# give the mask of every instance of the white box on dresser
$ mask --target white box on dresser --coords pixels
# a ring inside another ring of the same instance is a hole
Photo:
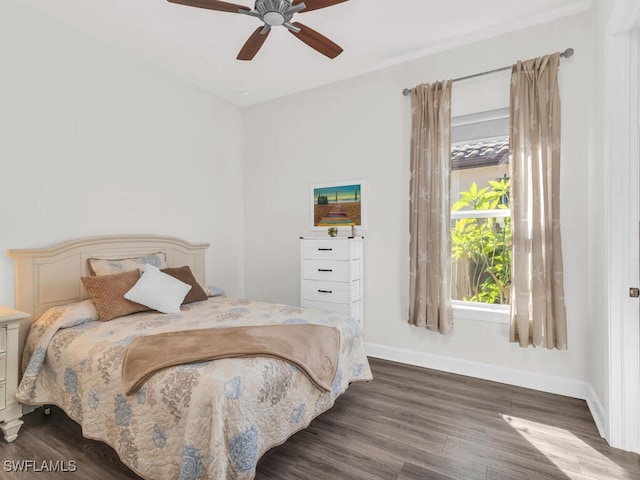
[[[21,320],[30,316],[26,313],[0,306],[0,429],[3,433],[6,441],[11,442],[17,438],[19,430],[23,423],[20,419],[22,415],[22,407],[15,398],[18,382],[19,360],[18,356],[19,346],[19,329]]]
[[[316,307],[350,316],[357,319],[362,327],[363,319],[363,237],[336,237],[332,238],[300,237],[301,265],[301,305]]]

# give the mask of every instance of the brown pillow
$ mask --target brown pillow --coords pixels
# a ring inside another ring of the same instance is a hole
[[[187,294],[182,303],[183,305],[189,303],[197,301],[203,301],[209,299],[206,293],[199,284],[193,275],[189,266],[184,266],[182,267],[161,269],[161,272],[165,273],[191,286],[192,288]]]
[[[86,290],[91,296],[98,312],[100,321],[106,321],[133,313],[151,310],[147,307],[124,298],[124,294],[132,288],[140,278],[140,274],[138,270],[129,271],[117,274],[92,277],[81,277],[82,282]]]

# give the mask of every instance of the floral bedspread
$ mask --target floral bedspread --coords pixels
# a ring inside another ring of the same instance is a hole
[[[19,401],[30,404],[56,404],[81,425],[86,437],[104,441],[114,448],[124,463],[141,476],[150,480],[177,479],[252,479],[259,459],[268,449],[283,442],[294,433],[308,426],[312,419],[328,409],[351,382],[372,380],[372,376],[364,350],[362,334],[357,321],[318,310],[277,304],[218,297],[184,306],[180,314],[140,313],[100,323],[91,300],[49,310],[32,325],[25,347],[23,362],[24,375],[17,394]],[[225,359],[168,368],[156,374],[131,396],[124,395],[121,376],[121,361],[128,344],[137,336],[180,330],[246,325],[293,324],[298,323],[333,325],[340,330],[341,344],[338,370],[330,392],[322,392],[296,367],[284,361],[266,357]]]

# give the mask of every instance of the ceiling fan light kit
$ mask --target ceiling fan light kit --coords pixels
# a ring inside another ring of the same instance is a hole
[[[299,39],[315,50],[332,59],[336,57],[342,53],[342,48],[321,34],[298,22],[291,22],[294,14],[316,10],[345,2],[345,0],[256,0],[253,11],[244,6],[222,1],[212,0],[167,0],[171,3],[231,13],[237,13],[258,18],[262,21],[264,25],[255,30],[241,50],[237,58],[239,60],[252,60],[263,45],[272,27],[283,26]]]

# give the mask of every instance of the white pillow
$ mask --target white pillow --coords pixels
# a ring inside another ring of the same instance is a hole
[[[144,266],[144,271],[137,283],[123,296],[129,300],[144,305],[154,310],[164,313],[179,313],[181,304],[192,287],[191,286],[169,275],[162,272],[155,266],[148,264]]]

